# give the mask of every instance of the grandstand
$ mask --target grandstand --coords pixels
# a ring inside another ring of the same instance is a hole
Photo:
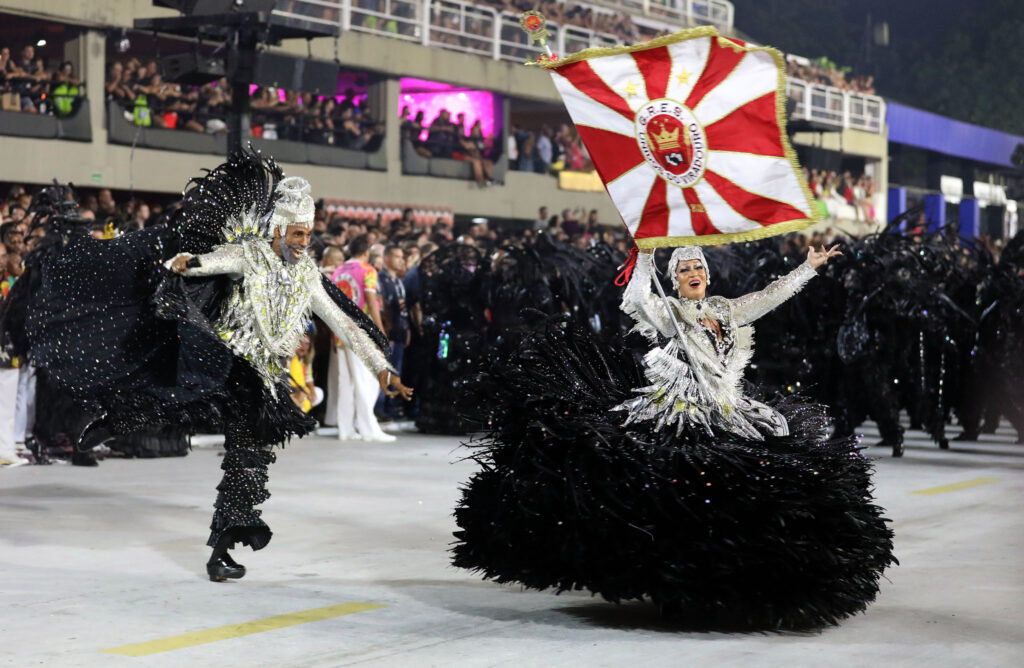
[[[688,27],[708,24],[733,35],[733,5],[726,0],[540,0],[279,0],[272,11],[277,20],[328,26],[339,38],[285,39],[267,52],[340,67],[336,96],[321,96],[288,87],[288,76],[252,89],[252,144],[278,158],[287,172],[306,176],[324,198],[445,208],[456,216],[530,220],[541,202],[555,209],[575,207],[598,210],[602,222],[619,220],[594,173],[547,73],[522,64],[536,56],[519,27],[518,12],[537,7],[550,16],[551,48],[560,55],[591,47],[637,42]],[[142,0],[104,0],[75,4],[49,0],[1,0],[0,41],[14,53],[27,44],[36,44],[48,70],[64,62],[77,74],[76,83],[39,102],[52,113],[27,115],[13,93],[5,94],[0,129],[8,158],[0,167],[0,181],[39,184],[56,177],[86,186],[174,194],[200,167],[211,167],[227,149],[223,114],[230,103],[212,73],[207,81],[167,92],[165,80],[152,84],[158,59],[175,54],[197,54],[216,67],[215,39],[197,47],[190,39],[135,30],[134,19],[178,17],[176,10]],[[906,190],[890,205],[890,142],[886,103],[863,81],[846,83],[815,75],[809,60],[791,55],[788,90],[791,139],[819,192],[827,224],[842,224],[852,232],[867,232],[906,202]],[[466,135],[477,125],[472,141],[451,143],[430,132],[430,124],[443,108]],[[1008,161],[983,155],[980,178],[1000,187],[1004,175],[983,168]],[[909,183],[911,195],[942,194],[941,178],[929,178],[927,183]],[[1012,214],[1004,187],[991,203]],[[536,150],[546,142],[555,145],[560,161]],[[144,81],[142,96],[130,92]]]

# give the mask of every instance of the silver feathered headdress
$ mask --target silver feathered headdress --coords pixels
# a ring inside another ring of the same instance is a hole
[[[679,262],[694,260],[699,260],[704,268],[706,279],[706,285],[710,285],[710,271],[705,257],[700,246],[684,246],[675,249],[672,254],[668,263],[668,270],[670,278],[675,289],[678,293],[680,289],[676,269]]]
[[[311,194],[311,186],[304,178],[292,176],[282,179],[278,184],[276,190],[278,197],[271,217],[268,231],[272,234],[274,230],[279,230],[283,237],[287,227],[293,225],[300,225],[307,228],[312,228],[314,223],[315,206]]]

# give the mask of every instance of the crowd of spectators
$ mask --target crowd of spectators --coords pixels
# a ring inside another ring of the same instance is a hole
[[[307,142],[373,152],[381,148],[384,136],[384,124],[376,119],[365,98],[350,89],[336,98],[282,90],[271,87],[258,87],[251,94],[251,135],[257,137]],[[227,132],[227,116],[232,103],[232,91],[225,77],[201,86],[185,86],[164,81],[155,60],[143,62],[136,57],[110,64],[105,85],[107,99],[118,102],[130,122],[140,126],[187,130],[212,134]]]
[[[807,61],[803,64],[796,59],[790,58],[787,62],[787,75],[810,83],[830,86],[846,91],[864,94],[875,94],[874,77],[870,75],[849,75],[849,68],[840,68],[826,58],[822,58],[812,61]]]
[[[594,168],[589,154],[574,127],[566,123],[562,123],[555,129],[545,123],[537,130],[529,130],[513,124],[508,140],[508,146],[510,169],[528,172],[556,174],[564,170],[573,171],[590,171]]]
[[[492,137],[484,134],[481,121],[477,120],[467,130],[465,113],[458,113],[453,121],[449,110],[441,109],[436,117],[426,126],[424,112],[420,109],[414,116],[407,105],[400,114],[402,151],[413,151],[422,157],[463,160],[471,164],[473,180],[482,187],[494,184],[493,165],[500,155],[500,145],[496,146]]]
[[[84,94],[84,84],[76,77],[71,61],[62,61],[55,70],[47,70],[44,59],[37,57],[34,44],[26,44],[14,54],[9,46],[0,46],[0,108],[5,111],[18,111],[32,113],[45,113],[67,117],[77,109],[78,101]]]
[[[231,93],[225,78],[200,87],[184,87],[179,84],[164,81],[155,59],[143,63],[139,58],[131,58],[124,61],[113,61],[108,67],[105,85],[106,100],[118,102],[125,110],[126,118],[138,126],[186,130],[211,133],[226,132],[227,128],[225,120],[231,101]]]
[[[874,203],[875,185],[871,176],[864,174],[855,177],[848,170],[840,174],[834,171],[811,169],[804,167],[802,171],[805,179],[823,215],[832,223],[848,216],[851,209],[853,220],[873,225],[878,223]]]

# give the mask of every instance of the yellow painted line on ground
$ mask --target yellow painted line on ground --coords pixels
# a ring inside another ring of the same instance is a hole
[[[935,495],[959,490],[986,484],[997,482],[1000,480],[996,478],[976,478],[970,480],[926,489],[912,492],[912,494],[921,495]]]
[[[380,604],[350,602],[337,605],[313,609],[200,631],[192,632],[160,639],[100,650],[101,652],[131,656],[141,656],[170,651],[307,623],[385,607]]]

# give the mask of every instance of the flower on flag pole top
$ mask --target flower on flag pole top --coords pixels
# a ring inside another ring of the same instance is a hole
[[[559,59],[541,57],[538,64],[548,69],[604,184],[634,241],[642,248],[752,240],[803,229],[817,220],[818,214],[785,132],[785,70],[782,55],[775,50],[720,36],[713,27],[699,27],[629,47],[593,48]]]

